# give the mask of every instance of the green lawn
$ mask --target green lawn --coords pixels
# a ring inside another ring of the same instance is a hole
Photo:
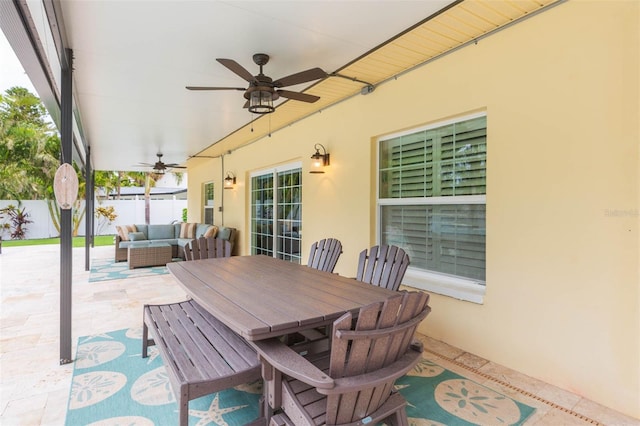
[[[2,246],[7,247],[23,246],[34,245],[60,244],[60,237],[56,238],[39,239],[19,240],[2,240]],[[106,246],[114,244],[114,235],[103,235],[101,236],[95,236],[94,241],[94,246]],[[85,247],[85,237],[73,237],[73,247]]]

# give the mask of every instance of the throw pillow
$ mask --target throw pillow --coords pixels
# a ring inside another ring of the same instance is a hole
[[[222,227],[218,229],[217,238],[225,240],[229,240],[229,239],[231,235],[231,229],[226,227]]]
[[[129,233],[134,232],[138,231],[137,230],[135,225],[124,225],[122,226],[116,226],[116,229],[119,236],[122,241],[129,241]]]
[[[191,239],[195,238],[196,223],[182,223],[181,226],[180,234],[179,238],[185,239],[187,238],[191,238]]]
[[[147,239],[144,233],[142,232],[129,232],[128,236],[130,241],[140,241],[145,240]]]
[[[215,238],[218,231],[218,227],[214,225],[212,225],[207,229],[203,235],[203,237],[207,238],[212,237],[210,238]]]

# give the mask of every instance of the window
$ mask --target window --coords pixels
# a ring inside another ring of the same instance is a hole
[[[203,200],[204,212],[203,210],[204,223],[214,225],[214,186],[213,182],[209,182],[204,184],[203,189]]]
[[[479,301],[484,293],[485,274],[486,148],[486,116],[482,114],[419,129],[379,140],[379,174],[378,178],[379,238],[381,244],[395,244],[407,250],[412,263],[405,282],[418,287],[468,300]]]
[[[262,171],[252,176],[251,181],[251,253],[267,255],[295,262],[300,264],[300,248],[302,227],[301,218],[302,199],[301,195],[302,187],[301,164],[296,164],[286,168],[280,168],[268,171]]]

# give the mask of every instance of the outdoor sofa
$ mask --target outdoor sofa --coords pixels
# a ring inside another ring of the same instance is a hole
[[[234,228],[197,223],[177,223],[175,224],[138,224],[132,225],[116,226],[117,232],[115,238],[115,262],[127,261],[127,252],[130,245],[143,241],[149,241],[166,243],[172,245],[172,257],[184,259],[184,246],[192,240],[201,237],[212,237],[231,241],[233,254],[233,251],[237,230]]]

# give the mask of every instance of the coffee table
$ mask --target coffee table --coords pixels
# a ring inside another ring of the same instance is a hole
[[[137,267],[141,267],[165,265],[172,261],[172,249],[171,245],[166,243],[144,242],[137,242],[131,244],[128,248],[128,252],[127,257],[129,269],[133,269]]]

